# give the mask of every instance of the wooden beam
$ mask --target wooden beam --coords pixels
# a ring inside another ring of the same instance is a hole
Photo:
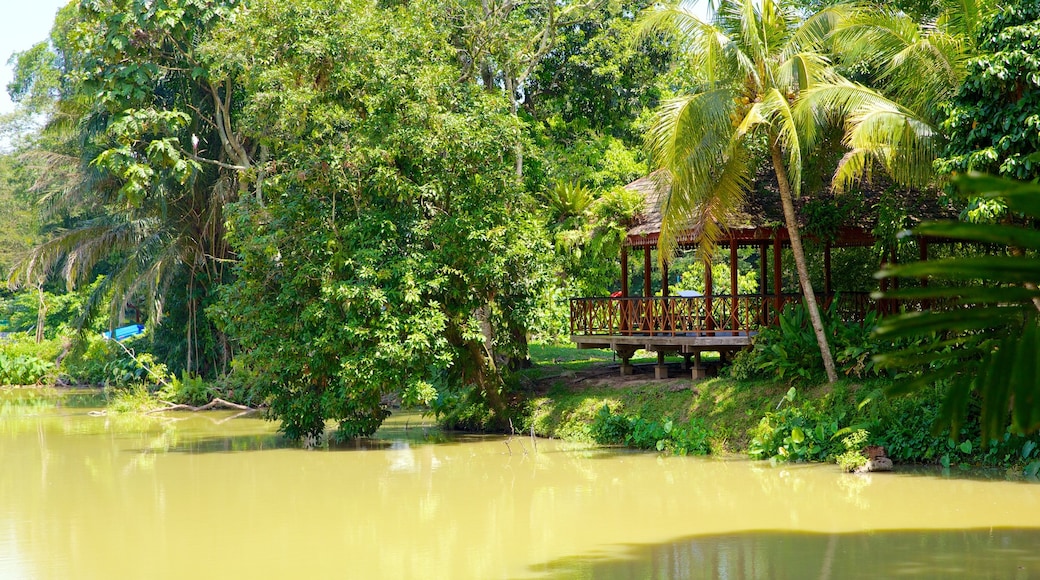
[[[781,270],[781,244],[778,230],[773,240],[773,279],[774,301],[774,317],[772,322],[777,321],[781,310],[782,291]]]
[[[652,270],[651,249],[649,245],[644,248],[644,297],[652,297],[652,289],[651,278]]]
[[[738,312],[738,272],[737,268],[738,260],[736,238],[730,238],[730,277],[731,291],[730,296],[731,324],[730,328],[735,330],[740,328]]]
[[[628,254],[627,246],[622,246],[620,259],[621,275],[621,297],[629,297],[629,277]]]

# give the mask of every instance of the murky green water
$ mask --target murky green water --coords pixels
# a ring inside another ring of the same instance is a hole
[[[336,449],[307,450],[285,447],[267,422],[223,412],[152,419],[89,416],[86,410],[22,397],[18,404],[0,396],[0,578],[633,578],[1028,578],[1040,576],[1040,485],[996,479],[944,477],[936,473],[848,476],[831,466],[774,467],[742,460],[684,458],[595,450],[554,441],[492,437],[446,438],[423,429],[417,416],[395,418],[375,439]]]

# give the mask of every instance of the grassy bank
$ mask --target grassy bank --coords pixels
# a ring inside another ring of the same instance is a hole
[[[883,376],[831,385],[763,380],[735,380],[723,366],[714,377],[695,381],[680,369],[678,358],[671,362],[670,377],[686,377],[654,381],[652,356],[636,357],[636,374],[623,378],[610,351],[579,351],[565,345],[532,347],[533,368],[523,374],[527,400],[524,428],[546,437],[683,452],[740,453],[780,461],[833,461],[852,446],[882,445],[897,463],[925,463],[957,468],[998,467],[1034,476],[1040,469],[1040,439],[1008,433],[1001,439],[981,442],[977,420],[971,418],[951,437],[948,431],[934,429],[942,392],[939,386],[911,397],[887,398],[882,392],[892,379]]]

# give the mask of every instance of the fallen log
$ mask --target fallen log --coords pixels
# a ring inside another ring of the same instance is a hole
[[[170,402],[163,401],[167,406],[146,411],[145,414],[149,414],[168,411],[187,411],[196,412],[220,408],[225,409],[230,409],[242,411],[256,411],[256,409],[243,405],[227,401],[220,398],[215,398],[208,403],[197,407],[185,404],[177,404]]]

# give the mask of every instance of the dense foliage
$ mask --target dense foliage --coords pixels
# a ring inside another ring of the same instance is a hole
[[[939,170],[945,172],[984,171],[1018,179],[1033,179],[1040,176],[1040,162],[1031,158],[1040,148],[1040,6],[1034,2],[1018,1],[1001,8],[987,18],[980,27],[977,40],[980,54],[967,62],[967,75],[948,107],[948,116],[943,126],[949,137],[945,158],[938,163]]]
[[[236,363],[250,368],[287,434],[294,437],[321,435],[326,420],[338,420],[341,438],[372,433],[386,414],[383,397],[399,394],[405,403],[427,405],[460,389],[478,389],[494,415],[491,425],[505,425],[501,367],[522,356],[524,324],[539,285],[538,245],[510,161],[517,131],[506,102],[470,83],[461,83],[449,38],[435,32],[427,10],[383,9],[360,3],[276,3],[256,4],[210,47],[226,74],[239,74],[250,95],[244,107],[244,122],[271,153],[263,175],[263,197],[244,198],[233,207],[231,238],[240,258],[235,282],[224,287],[222,303],[210,311],[241,344]],[[286,49],[299,30],[313,30],[307,52]],[[249,42],[249,52],[235,42]]]
[[[850,4],[820,0],[715,2],[708,17],[640,0],[529,2],[318,0],[80,0],[61,10],[49,40],[15,56],[16,76],[8,89],[21,111],[4,121],[13,151],[0,155],[0,270],[17,288],[0,296],[0,332],[24,336],[4,345],[0,382],[62,380],[105,385],[146,401],[155,396],[197,404],[215,395],[267,406],[289,437],[319,437],[333,420],[338,438],[370,434],[394,404],[425,406],[453,426],[507,429],[524,396],[514,373],[528,364],[528,340],[565,337],[568,296],[609,294],[619,288],[618,254],[626,231],[641,219],[643,198],[622,186],[660,166],[673,177],[660,258],[670,259],[676,232],[692,220],[706,231],[705,253],[675,258],[673,289],[701,288],[719,217],[737,210],[759,174],[776,177],[789,227],[827,241],[852,212],[876,212],[878,238],[905,251],[917,249],[899,237],[916,208],[821,201],[793,206],[798,193],[848,190],[883,169],[894,190],[911,185],[937,194],[947,173],[973,168],[1029,179],[1037,176],[1037,8],[1032,4],[919,0]],[[896,275],[932,276],[933,285],[903,284],[909,298],[958,302],[971,315],[907,317],[884,328],[894,339],[867,336],[874,321],[844,325],[837,312],[788,311],[733,365],[736,375],[806,385],[837,376],[868,378],[880,373],[871,358],[884,341],[910,345],[887,362],[916,386],[936,378],[904,370],[926,361],[940,383],[867,419],[842,396],[795,402],[795,393],[763,417],[753,436],[755,456],[815,460],[850,451],[840,441],[863,430],[908,457],[955,458],[963,443],[899,430],[891,417],[953,417],[957,435],[1035,460],[1017,433],[1040,428],[1035,409],[1036,271],[1035,187],[989,183],[976,197],[1004,200],[1016,225],[927,225],[920,233],[981,243],[1000,256],[965,256],[894,270]],[[594,436],[603,442],[697,453],[707,451],[708,426],[608,411],[595,418]],[[808,303],[819,264],[806,264],[798,241],[791,239],[797,271],[780,272],[784,281],[800,280]],[[124,349],[97,334],[131,319],[148,330]],[[760,291],[755,254],[742,251],[737,291]],[[856,265],[877,264],[882,247],[835,258]],[[729,291],[726,259],[712,269],[715,289]]]

